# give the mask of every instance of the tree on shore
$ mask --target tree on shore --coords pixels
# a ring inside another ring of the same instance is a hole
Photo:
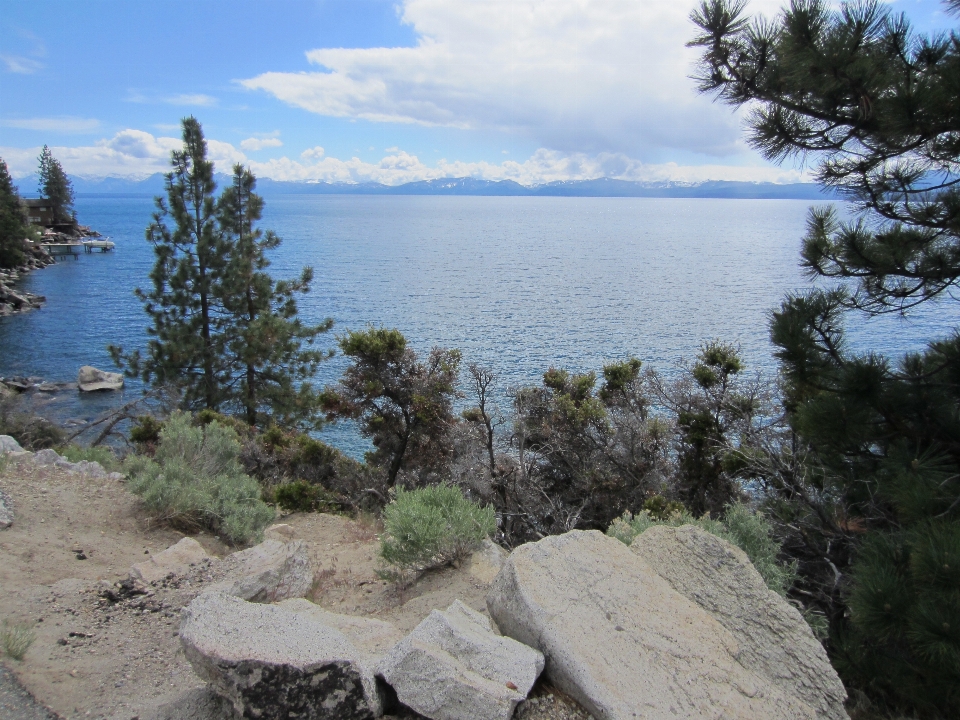
[[[38,179],[38,191],[40,195],[51,203],[56,222],[69,222],[75,220],[74,206],[74,195],[72,184],[67,176],[60,163],[52,154],[47,145],[44,145],[38,160],[39,164]]]
[[[359,420],[362,434],[371,439],[376,449],[366,456],[369,463],[386,468],[389,488],[395,486],[400,470],[430,472],[442,468],[450,453],[448,436],[454,421],[453,400],[456,395],[461,354],[458,350],[434,348],[426,360],[421,362],[398,329],[370,328],[363,331],[353,331],[338,340],[344,355],[353,359],[338,385],[326,389],[322,395],[323,406],[330,419],[345,418]]]
[[[296,295],[309,292],[314,270],[304,267],[298,279],[277,282],[266,271],[270,264],[265,252],[279,247],[281,240],[272,230],[265,233],[254,226],[261,218],[264,201],[255,192],[256,179],[249,170],[238,164],[234,168],[232,183],[222,194],[216,207],[223,243],[229,250],[222,278],[215,288],[222,308],[223,340],[221,354],[225,372],[222,402],[226,409],[235,409],[249,425],[257,425],[266,415],[282,426],[316,425],[319,420],[319,395],[308,381],[329,353],[303,348],[332,327],[330,318],[317,325],[305,325],[298,317]]]
[[[880,2],[845,3],[836,13],[820,0],[796,0],[774,21],[748,21],[742,1],[706,0],[691,17],[702,31],[690,44],[702,49],[699,89],[735,106],[751,105],[749,142],[777,162],[796,156],[815,161],[817,181],[838,191],[859,212],[847,222],[831,209],[812,209],[801,260],[811,277],[825,282],[818,289],[786,298],[772,318],[772,333],[785,382],[785,402],[794,436],[793,455],[808,451],[805,469],[777,491],[774,504],[788,528],[803,529],[791,542],[800,561],[801,591],[818,602],[831,621],[831,655],[846,681],[888,701],[925,713],[958,716],[960,707],[960,335],[944,313],[938,337],[931,337],[927,349],[892,360],[875,352],[854,352],[847,344],[843,324],[848,314],[906,313],[921,303],[952,300],[960,278],[960,34],[917,37],[903,16],[892,15]],[[948,9],[960,13],[960,0],[948,0]]]
[[[330,319],[312,327],[299,320],[295,295],[307,293],[314,273],[307,267],[295,281],[275,281],[269,274],[266,253],[280,245],[280,238],[255,227],[262,214],[263,199],[254,192],[256,179],[250,171],[237,164],[231,185],[217,199],[213,162],[207,158],[207,146],[199,120],[189,117],[183,120],[183,148],[171,154],[171,172],[166,175],[166,198],[156,198],[157,209],[145,234],[157,257],[150,275],[152,289],[136,291],[152,321],[146,353],[110,346],[112,357],[128,374],[154,386],[175,386],[183,392],[182,406],[191,410],[209,409],[241,415],[249,425],[317,425],[320,398],[308,381],[327,354],[304,346],[331,327]]]
[[[219,307],[215,287],[226,265],[226,250],[217,223],[214,172],[214,163],[207,158],[207,145],[199,122],[192,116],[182,120],[183,148],[171,153],[171,170],[165,180],[166,200],[158,196],[152,224],[147,228],[146,238],[153,246],[156,260],[150,275],[152,289],[136,290],[154,324],[146,329],[150,336],[145,357],[137,350],[124,357],[122,348],[110,347],[114,360],[127,368],[129,374],[141,377],[147,384],[179,386],[183,391],[185,408],[217,410],[223,398],[222,388],[225,369],[219,352],[220,338],[216,336]]]
[[[4,160],[0,157],[0,268],[11,268],[16,267],[22,263],[24,258],[23,249],[23,241],[26,235],[27,222],[18,191],[12,180]]]

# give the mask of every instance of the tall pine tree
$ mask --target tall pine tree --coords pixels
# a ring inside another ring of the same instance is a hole
[[[38,190],[42,197],[46,199],[51,203],[56,221],[62,223],[74,221],[74,192],[70,181],[58,160],[53,156],[47,145],[44,145],[41,154],[38,159],[39,165],[38,176],[39,180]]]
[[[812,278],[823,280],[819,289],[787,298],[773,317],[772,332],[785,381],[785,399],[792,427],[811,452],[806,471],[778,489],[790,528],[812,519],[796,544],[807,597],[817,598],[832,621],[832,656],[847,682],[929,715],[960,716],[960,336],[945,312],[939,331],[925,350],[892,360],[874,352],[855,352],[845,340],[844,321],[848,314],[908,313],[914,306],[938,298],[950,303],[960,280],[960,34],[916,37],[905,19],[873,1],[845,3],[836,13],[822,0],[796,0],[774,21],[748,21],[742,1],[706,0],[692,18],[703,32],[690,44],[701,48],[700,89],[736,106],[750,104],[750,142],[773,161],[798,155],[815,161],[818,181],[841,192],[859,214],[845,222],[831,209],[812,210],[801,259]],[[960,0],[945,3],[960,12]]]
[[[156,260],[150,275],[152,289],[136,291],[153,323],[147,330],[150,337],[145,357],[137,350],[126,356],[120,347],[110,347],[115,362],[126,367],[128,373],[154,385],[172,385],[182,389],[185,406],[190,409],[217,409],[223,400],[224,364],[219,352],[218,322],[221,311],[216,288],[227,262],[227,251],[217,221],[213,162],[207,158],[207,145],[199,122],[192,116],[182,120],[183,148],[172,152],[171,171],[166,176],[166,200],[158,196],[152,224],[147,228],[146,238],[153,246]]]
[[[229,248],[229,259],[217,291],[222,308],[222,359],[225,365],[223,394],[225,409],[236,411],[251,425],[262,424],[266,418],[285,426],[317,425],[319,398],[309,381],[328,354],[318,350],[304,348],[333,325],[329,319],[317,325],[305,325],[299,318],[295,296],[309,291],[313,275],[312,267],[303,268],[299,279],[277,282],[266,271],[270,264],[265,253],[280,246],[281,239],[271,231],[264,232],[254,226],[260,220],[264,203],[255,190],[256,179],[249,170],[238,164],[234,168],[232,183],[222,194],[218,203],[218,219],[224,242]]]
[[[17,189],[8,171],[5,161],[0,158],[0,268],[12,268],[18,266],[24,260],[23,247],[23,241],[26,235],[26,219]]]

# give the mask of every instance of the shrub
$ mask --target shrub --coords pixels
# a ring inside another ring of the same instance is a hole
[[[397,490],[393,501],[384,508],[383,517],[385,533],[381,539],[380,556],[387,567],[381,571],[381,577],[403,582],[409,575],[450,563],[457,563],[477,547],[485,538],[497,530],[493,506],[481,507],[463,496],[456,486],[431,486],[413,491]]]
[[[297,480],[292,482],[281,484],[272,489],[272,499],[279,507],[295,512],[335,512],[338,508],[337,498],[320,485],[312,484],[304,480]]]
[[[163,428],[163,423],[151,415],[144,415],[137,418],[133,426],[130,431],[130,440],[139,445],[156,445],[159,441],[160,437],[160,433]]]
[[[128,462],[129,487],[160,520],[191,528],[205,527],[221,534],[233,543],[247,543],[258,539],[263,528],[272,521],[275,512],[260,499],[260,488],[257,481],[243,473],[238,460],[240,446],[235,432],[214,420],[201,427],[194,426],[188,413],[175,413],[169,418],[161,432],[154,459],[138,457]]]
[[[71,462],[77,463],[82,461],[95,462],[99,463],[107,472],[114,472],[120,470],[121,464],[117,457],[111,449],[106,447],[86,447],[75,444],[69,444],[58,449],[59,454]]]
[[[18,661],[22,660],[35,638],[32,625],[25,623],[12,623],[4,620],[0,629],[0,643],[8,656]]]
[[[796,576],[796,565],[779,562],[780,545],[773,537],[773,527],[763,515],[751,512],[747,506],[738,503],[729,505],[722,521],[712,520],[707,516],[697,519],[685,511],[675,512],[666,518],[658,519],[647,509],[635,515],[626,513],[611,524],[607,533],[628,545],[639,535],[649,528],[658,525],[673,527],[692,524],[737,546],[745,553],[770,589],[785,597]]]
[[[65,434],[61,428],[42,417],[31,413],[23,400],[19,397],[14,396],[9,398],[0,399],[0,434],[12,436],[25,450],[35,451],[48,448],[52,448],[64,442]]]

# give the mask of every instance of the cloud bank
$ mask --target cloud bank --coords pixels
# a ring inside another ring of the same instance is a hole
[[[666,156],[671,148],[723,157],[744,151],[738,119],[729,110],[697,94],[689,77],[696,52],[683,46],[695,32],[687,16],[693,4],[668,0],[487,0],[478,3],[459,0],[402,0],[401,18],[418,34],[416,47],[310,50],[305,56],[318,69],[311,72],[267,72],[240,82],[247,89],[266,91],[284,102],[321,115],[515,133],[562,152],[623,153],[644,159]],[[781,0],[752,0],[750,11],[770,14],[780,8]]]
[[[556,181],[584,180],[603,177],[644,182],[699,182],[709,180],[734,180],[785,183],[803,181],[803,175],[796,170],[765,166],[698,165],[686,166],[673,163],[645,163],[624,153],[587,153],[540,149],[524,161],[506,160],[502,163],[453,161],[441,160],[433,165],[426,165],[417,156],[393,147],[377,162],[329,157],[321,146],[306,150],[296,159],[285,157],[261,162],[249,159],[245,153],[230,143],[208,138],[208,152],[219,172],[229,173],[235,163],[245,163],[258,177],[284,181],[315,182],[376,182],[392,185],[415,181],[457,177],[469,177],[488,180],[511,180],[527,186]],[[157,137],[142,130],[128,129],[90,146],[50,148],[69,174],[84,177],[122,177],[143,178],[155,173],[168,171],[171,151],[182,147],[182,140],[174,137]],[[35,173],[40,147],[26,149],[0,148],[0,152],[15,179]],[[248,138],[269,147],[271,139]]]

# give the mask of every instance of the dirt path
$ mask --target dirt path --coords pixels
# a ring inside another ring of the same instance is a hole
[[[204,686],[183,656],[178,637],[180,610],[217,577],[216,564],[195,566],[188,575],[161,582],[146,595],[126,596],[115,584],[126,577],[131,566],[179,541],[183,534],[151,523],[122,481],[84,477],[22,463],[9,465],[0,476],[0,485],[13,499],[16,515],[15,524],[0,533],[0,619],[33,624],[37,638],[21,663],[5,657],[3,663],[28,692],[63,718],[100,718],[107,720],[156,717],[157,707],[199,691]],[[456,598],[485,613],[485,596],[492,573],[484,563],[472,563],[427,574],[403,594],[376,576],[376,523],[323,514],[295,514],[282,519],[309,547],[315,567],[315,588],[310,598],[330,611],[386,619],[403,632],[411,631],[433,608],[447,608]],[[516,716],[532,720],[587,717],[543,687],[536,702],[524,703]],[[202,533],[193,535],[213,557],[221,557],[233,550],[214,537]],[[20,718],[0,706],[0,717]],[[26,714],[26,720],[48,716]],[[12,687],[9,698],[20,697]]]

